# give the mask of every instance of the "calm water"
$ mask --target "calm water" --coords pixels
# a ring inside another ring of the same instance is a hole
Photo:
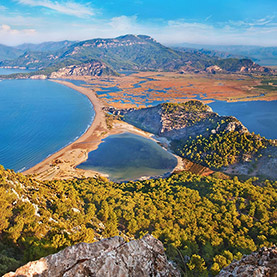
[[[250,132],[254,132],[263,136],[270,139],[277,139],[277,101],[260,101],[238,102],[230,103],[222,101],[215,101],[215,102],[208,104],[212,109],[220,115],[234,116],[238,119],[247,127]]]
[[[33,70],[23,69],[14,69],[0,68],[0,75],[7,75],[17,73],[27,73],[32,71]]]
[[[69,88],[59,84],[45,80],[5,80],[0,82],[0,110],[1,114],[0,121],[0,163],[6,168],[10,168],[18,171],[31,167],[44,159],[49,155],[57,151],[66,145],[75,140],[85,131],[93,119],[94,113],[91,103],[85,96]]]
[[[157,176],[171,171],[177,164],[177,159],[152,140],[136,135],[129,133],[123,133],[123,134],[108,136],[99,146],[97,150],[90,152],[87,161],[78,166],[78,168],[95,170],[102,173],[108,174],[111,180],[116,181],[125,181],[138,179],[143,176]]]
[[[247,127],[250,132],[254,132],[270,139],[277,139],[277,101],[259,101],[231,102],[219,101],[212,99],[208,99],[216,102],[209,103],[208,105],[216,112],[220,115],[234,116],[242,122]],[[142,91],[140,95],[132,95],[132,89],[141,87],[141,84],[154,79],[148,78],[143,78],[145,79],[133,85],[133,88],[129,88],[128,94],[124,94],[125,99],[138,106],[136,103],[138,99],[143,101],[146,107],[157,105],[166,102],[171,102],[169,101],[156,101],[150,100],[150,96],[149,93],[157,92],[166,94],[169,88],[166,88],[162,90],[158,90],[150,89]],[[118,99],[116,100],[108,93],[122,91],[116,86],[103,88],[102,91],[97,91],[97,95],[103,95],[104,93],[108,103],[119,102],[124,103],[123,99]],[[200,94],[196,94],[194,99],[200,100],[207,100],[207,94],[204,93]],[[187,97],[185,96],[176,100],[182,101],[192,97],[191,96]]]

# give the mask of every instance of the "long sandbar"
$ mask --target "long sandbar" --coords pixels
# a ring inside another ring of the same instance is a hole
[[[89,88],[81,87],[75,85],[69,82],[57,80],[51,80],[53,81],[71,88],[87,96],[94,108],[95,112],[95,116],[92,123],[84,134],[74,142],[55,153],[33,167],[23,172],[23,174],[28,175],[32,174],[36,178],[41,180],[64,179],[73,178],[92,177],[96,175],[104,175],[95,171],[79,169],[75,167],[86,160],[87,160],[89,152],[95,150],[104,138],[108,136],[125,132],[128,132],[152,139],[157,142],[157,139],[153,138],[153,134],[141,130],[125,122],[119,121],[114,121],[112,130],[107,128],[105,114],[103,110],[104,105],[93,90]],[[174,170],[182,170],[184,165],[182,159],[174,154],[178,161],[178,164]]]
[[[103,105],[99,99],[97,98],[96,94],[93,90],[86,88],[77,86],[69,82],[57,80],[51,80],[53,81],[71,88],[83,94],[88,97],[94,108],[95,114],[94,120],[85,133],[75,141],[47,158],[33,167],[23,172],[23,174],[29,174],[40,175],[48,171],[52,171],[54,166],[53,161],[56,161],[56,164],[59,164],[59,168],[55,168],[60,170],[62,162],[67,162],[69,168],[76,165],[76,158],[71,160],[76,155],[69,155],[77,149],[90,151],[94,149],[98,144],[99,138],[103,133],[107,132],[107,128],[105,119],[105,115],[102,109]],[[81,153],[74,153],[79,157],[82,152],[85,156],[85,151],[76,151]],[[59,177],[58,174],[51,174],[50,178],[54,177]],[[87,157],[83,156],[85,157],[80,157],[82,162]],[[49,179],[47,178],[41,178],[44,179]]]

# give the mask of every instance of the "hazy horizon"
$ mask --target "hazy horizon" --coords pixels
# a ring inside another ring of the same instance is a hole
[[[267,0],[263,1],[253,0],[250,5],[248,0],[235,0],[231,2],[215,0],[200,0],[196,2],[177,0],[172,4],[164,0],[136,0],[132,2],[125,0],[108,0],[104,1],[98,0],[93,1],[81,0],[11,0],[0,2],[0,43],[5,45],[14,46],[24,43],[39,43],[48,41],[77,40],[86,40],[96,38],[112,38],[127,34],[146,34],[167,45],[175,45],[183,43],[213,45],[232,45],[277,46],[277,8],[274,0]]]
[[[162,43],[166,46],[175,47],[182,47],[180,46],[195,48],[192,46],[197,46],[202,47],[207,46],[214,47],[212,46],[223,47],[225,46],[232,47],[277,47],[277,45],[267,46],[261,45],[255,44],[257,45],[237,44],[213,44],[195,43],[191,43],[187,42],[177,43],[173,44],[169,42],[170,43]],[[0,44],[13,47],[17,47],[26,44],[34,44],[34,45],[38,44],[60,42],[67,41],[71,42],[74,41],[79,42],[84,40],[70,40],[64,39],[66,40],[47,40],[39,42],[24,42],[19,44],[13,45],[9,45],[4,43],[0,43]],[[95,37],[88,39],[84,39],[85,42],[85,40],[102,39],[111,39],[127,35],[148,35],[146,34],[122,34],[122,35],[114,37]]]

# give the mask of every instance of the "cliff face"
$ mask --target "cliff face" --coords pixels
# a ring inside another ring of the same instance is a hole
[[[123,277],[132,276],[156,276],[177,277],[182,275],[167,261],[162,243],[150,235],[146,235],[141,240],[134,240],[127,243],[123,238],[119,237],[104,239],[98,242],[90,244],[82,243],[69,247],[53,255],[50,255],[37,261],[31,262],[20,268],[14,273],[5,274],[4,277],[25,276],[34,276],[38,277],[55,276],[91,276],[100,277],[119,276]]]
[[[118,74],[105,64],[99,61],[93,61],[91,62],[79,65],[73,65],[65,67],[60,69],[56,72],[51,73],[50,78],[61,78],[71,76],[95,76],[110,75],[114,75]]]
[[[232,131],[247,132],[248,130],[244,127],[240,121],[233,117],[221,116],[213,112],[209,106],[203,104],[199,101],[190,101],[182,104],[163,104],[153,107],[143,109],[114,111],[110,108],[110,112],[123,115],[125,121],[139,128],[152,133],[172,139],[187,139],[190,137],[195,137],[199,135],[206,136],[220,132],[225,131],[229,132]]]
[[[274,247],[268,248],[263,247],[259,251],[243,257],[240,261],[233,261],[230,265],[225,268],[221,270],[218,276],[220,277],[243,276],[252,276],[259,277],[268,276],[277,277],[277,250],[276,246],[272,246]]]

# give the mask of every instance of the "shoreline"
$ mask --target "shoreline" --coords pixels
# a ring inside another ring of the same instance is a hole
[[[57,80],[49,80],[66,86],[67,86],[84,95],[88,98],[92,105],[94,109],[95,115],[93,121],[83,135],[73,142],[69,144],[53,154],[48,157],[39,163],[27,170],[22,172],[25,175],[36,175],[40,179],[51,179],[56,177],[58,178],[64,175],[60,176],[56,171],[63,170],[67,171],[71,168],[61,168],[61,163],[66,162],[72,168],[77,161],[81,163],[86,157],[86,150],[82,144],[88,143],[88,141],[95,141],[102,133],[107,131],[107,129],[104,112],[102,110],[103,105],[97,97],[94,91],[90,89],[77,86],[69,82]],[[94,146],[91,145],[86,147],[90,151],[94,150]],[[80,160],[80,153],[84,158]],[[91,176],[96,174],[95,173],[87,175]],[[74,161],[70,162],[71,158]],[[75,156],[75,155],[77,155],[77,160]],[[79,149],[79,151],[75,150]]]
[[[78,139],[64,147],[29,169],[22,172],[25,175],[33,175],[36,179],[43,180],[61,179],[78,178],[99,176],[108,177],[107,175],[95,171],[76,168],[78,165],[87,160],[89,151],[90,152],[97,149],[102,140],[110,135],[113,135],[128,132],[142,136],[152,140],[158,143],[159,139],[152,134],[141,130],[123,121],[114,121],[112,129],[107,129],[105,113],[102,108],[105,106],[97,96],[94,90],[84,87],[77,86],[67,81],[55,80],[51,79],[51,81],[67,86],[88,97],[94,109],[95,113],[94,119],[86,131]],[[177,160],[177,166],[170,172],[164,174],[170,174],[174,171],[184,169],[183,159],[169,151]]]

